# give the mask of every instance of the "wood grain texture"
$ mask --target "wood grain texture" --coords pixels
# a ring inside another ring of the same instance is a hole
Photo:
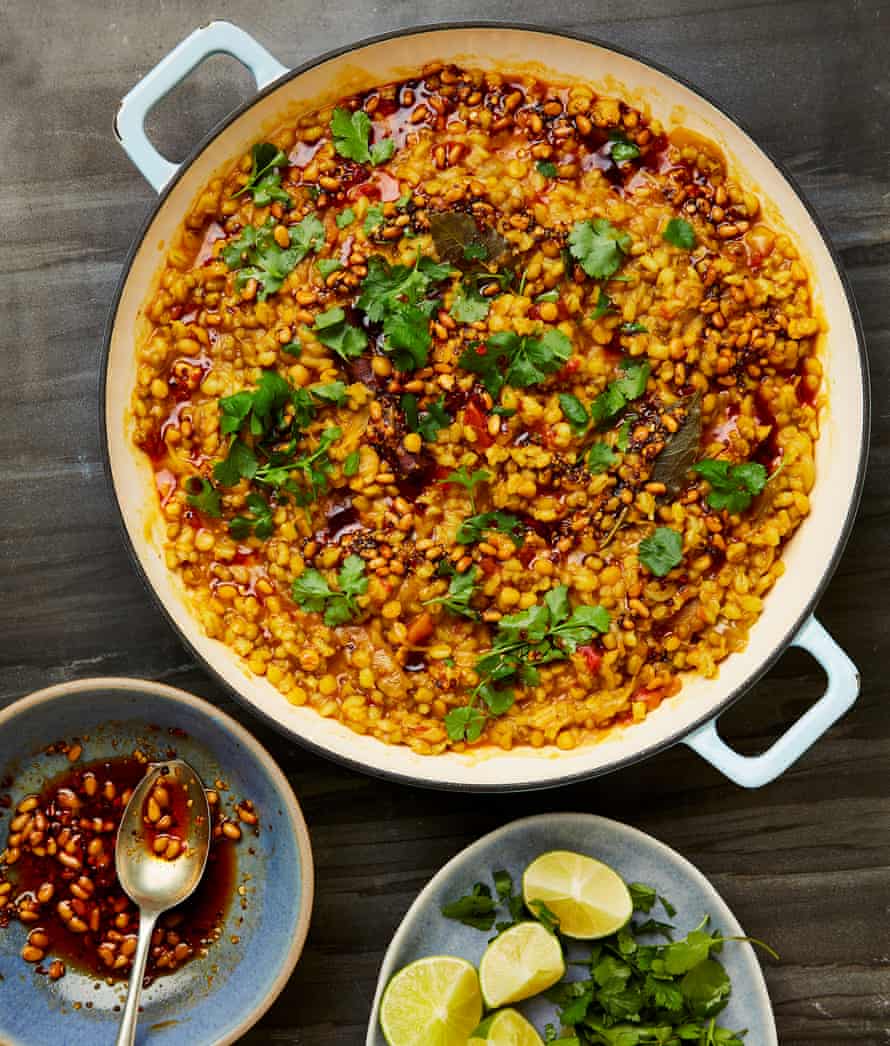
[[[481,834],[513,818],[541,811],[586,810],[613,816],[651,832],[689,857],[714,881],[749,932],[775,943],[783,960],[766,968],[783,1046],[886,1046],[890,1041],[890,783],[890,686],[883,658],[890,626],[890,575],[886,538],[890,513],[890,412],[885,391],[890,379],[890,66],[885,55],[890,13],[885,2],[714,0],[553,0],[545,6],[550,25],[589,33],[652,57],[701,86],[747,124],[760,142],[788,164],[830,231],[849,271],[866,328],[875,395],[872,452],[862,514],[818,614],[863,670],[863,693],[854,711],[779,782],[754,794],[735,789],[683,747],[605,779],[550,793],[484,798],[427,793],[362,777],[308,754],[255,721],[194,664],[139,582],[123,548],[98,449],[98,372],[103,323],[128,248],[152,205],[152,194],[112,138],[111,121],[119,98],[190,30],[213,17],[239,22],[288,65],[370,34],[421,22],[483,16],[506,21],[544,20],[535,0],[442,0],[433,7],[406,1],[326,0],[325,4],[180,0],[7,1],[0,8],[0,266],[5,280],[0,302],[2,453],[0,457],[0,705],[50,683],[77,676],[116,672],[165,679],[211,699],[246,723],[271,748],[295,786],[311,829],[317,865],[318,899],[305,957],[281,997],[244,1043],[250,1046],[360,1046],[383,949],[416,892],[447,858]],[[151,133],[175,158],[252,90],[247,74],[228,58],[207,63],[151,115]],[[792,722],[821,688],[821,674],[803,654],[791,653],[724,721],[725,733],[745,751],[756,751]]]

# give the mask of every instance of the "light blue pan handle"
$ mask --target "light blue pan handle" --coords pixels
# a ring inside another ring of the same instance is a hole
[[[219,53],[228,54],[242,63],[253,75],[259,89],[282,76],[289,69],[280,63],[254,39],[240,28],[226,21],[215,21],[196,30],[178,45],[124,97],[115,118],[114,127],[117,138],[133,162],[156,191],[160,192],[174,176],[179,166],[166,159],[154,147],[145,135],[144,122],[146,115],[163,97],[205,59]]]
[[[780,738],[766,752],[749,758],[731,749],[720,737],[717,730],[717,719],[712,720],[683,739],[686,744],[731,780],[742,787],[757,788],[775,780],[809,749],[854,704],[859,692],[859,673],[851,660],[814,616],[810,618],[790,644],[806,650],[820,663],[826,673],[828,682],[824,695]]]

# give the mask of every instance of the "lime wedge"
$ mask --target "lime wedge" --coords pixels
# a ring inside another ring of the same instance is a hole
[[[492,1009],[530,997],[543,991],[559,981],[565,972],[565,964],[560,944],[555,935],[547,931],[540,923],[529,921],[514,925],[490,943],[481,960],[479,974],[483,997],[487,1007]]]
[[[477,1027],[470,1038],[468,1046],[530,1046],[543,1046],[543,1042],[535,1029],[520,1013],[512,1009],[504,1009],[490,1016]]]
[[[581,939],[598,939],[616,932],[628,923],[634,909],[629,889],[619,875],[607,865],[591,857],[567,851],[553,851],[541,855],[530,864],[523,875],[523,895],[526,906],[536,900],[543,901],[559,919],[559,931],[565,936]]]
[[[395,974],[385,989],[380,1008],[380,1024],[388,1046],[466,1046],[468,1038],[479,1023],[482,1015],[482,1003],[476,970],[468,961],[453,956],[432,956],[410,963]]]

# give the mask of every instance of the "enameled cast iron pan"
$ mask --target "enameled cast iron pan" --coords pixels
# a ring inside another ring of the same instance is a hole
[[[328,54],[290,71],[247,34],[229,23],[216,22],[193,32],[123,99],[114,125],[121,144],[160,196],[125,266],[106,333],[103,396],[104,427],[109,470],[133,559],[170,620],[197,657],[257,714],[304,745],[358,769],[416,784],[453,789],[510,790],[551,786],[611,771],[683,741],[742,786],[756,787],[778,776],[852,705],[859,691],[856,668],[811,614],[840,557],[855,515],[866,463],[869,407],[866,354],[855,307],[835,255],[819,223],[786,174],[729,116],[678,78],[634,56],[592,41],[543,29],[477,25],[442,26],[395,33]],[[140,314],[176,230],[204,183],[289,115],[335,101],[344,94],[409,75],[435,59],[484,68],[534,70],[542,79],[581,80],[645,103],[668,128],[680,124],[717,142],[747,183],[759,191],[769,220],[787,227],[806,256],[830,330],[822,350],[829,406],[823,413],[811,514],[784,551],[786,572],[769,596],[745,651],[726,659],[716,679],[688,676],[681,692],[633,728],[613,731],[606,739],[570,752],[523,749],[425,757],[360,734],[307,708],[293,706],[263,678],[251,674],[231,649],[203,634],[177,577],[166,568],[162,555],[163,525],[156,504],[150,463],[130,441],[126,416],[136,374],[136,334],[147,322]],[[252,71],[260,92],[206,137],[181,166],[167,161],[149,143],[142,126],[147,111],[201,61],[220,51],[234,56]],[[829,679],[825,693],[765,754],[751,758],[734,753],[717,735],[716,717],[737,699],[792,645],[806,648],[822,665]]]

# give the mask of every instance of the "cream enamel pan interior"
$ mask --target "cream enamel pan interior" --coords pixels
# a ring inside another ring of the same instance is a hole
[[[586,41],[541,30],[485,27],[427,29],[380,39],[319,61],[278,81],[206,140],[166,191],[132,255],[109,326],[104,408],[109,467],[128,538],[141,570],[171,620],[198,656],[260,715],[301,742],[370,772],[440,787],[489,789],[542,787],[615,769],[676,741],[727,706],[767,669],[804,623],[836,563],[855,511],[865,461],[868,411],[866,366],[853,309],[829,247],[805,204],[769,157],[726,115],[687,86],[642,61]],[[785,550],[786,573],[768,598],[745,651],[726,659],[716,680],[687,675],[680,695],[664,704],[643,723],[571,752],[523,749],[427,757],[362,736],[306,708],[294,707],[264,679],[251,674],[230,649],[203,634],[176,576],[166,568],[160,551],[162,525],[155,501],[151,466],[129,440],[127,409],[136,371],[135,338],[142,322],[140,314],[174,232],[204,183],[288,115],[336,99],[346,91],[396,79],[432,60],[452,60],[485,68],[529,70],[556,81],[583,79],[602,91],[618,92],[647,107],[669,127],[681,124],[720,143],[733,165],[792,234],[812,267],[816,295],[831,328],[822,350],[829,407],[823,411],[811,515]]]

